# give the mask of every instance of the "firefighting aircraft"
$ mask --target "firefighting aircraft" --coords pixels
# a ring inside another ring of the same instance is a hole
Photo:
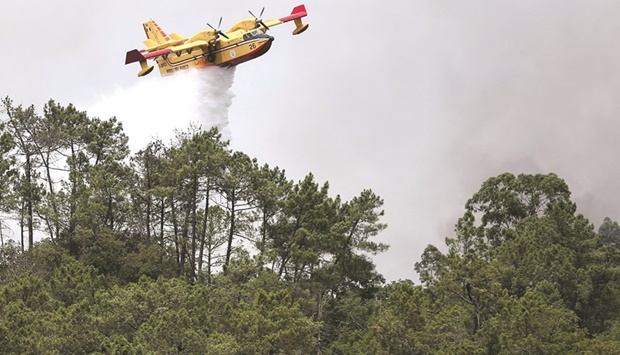
[[[222,17],[216,29],[208,23],[209,28],[201,31],[188,38],[183,37],[176,33],[167,34],[152,20],[147,21],[143,26],[148,39],[143,42],[147,48],[142,50],[135,49],[127,52],[125,64],[139,62],[141,69],[138,74],[139,78],[148,74],[153,70],[154,65],[148,65],[146,60],[151,59],[156,61],[162,76],[171,75],[181,70],[192,68],[200,68],[213,65],[228,67],[237,65],[260,56],[267,52],[270,48],[274,38],[266,34],[267,30],[274,26],[294,20],[296,27],[291,34],[295,35],[300,34],[308,28],[308,24],[302,23],[301,18],[307,16],[304,4],[294,8],[290,15],[282,18],[263,21],[261,17],[264,10],[264,6],[258,17],[249,11],[253,17],[238,22],[225,32],[220,30]]]

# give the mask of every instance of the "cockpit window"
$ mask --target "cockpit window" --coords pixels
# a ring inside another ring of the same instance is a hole
[[[248,40],[258,38],[264,38],[269,37],[268,35],[259,30],[253,30],[242,35],[244,40]]]

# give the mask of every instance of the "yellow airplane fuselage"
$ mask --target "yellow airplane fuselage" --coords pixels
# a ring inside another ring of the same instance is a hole
[[[194,68],[200,68],[214,65],[227,67],[237,65],[244,62],[258,57],[266,53],[270,48],[274,38],[266,34],[259,30],[245,31],[240,29],[231,33],[227,32],[229,39],[221,38],[215,46],[208,45],[205,47],[196,47],[185,49],[178,49],[156,59],[161,75],[164,76],[171,75],[179,71]],[[202,41],[201,37],[209,37],[212,30],[205,30],[193,36],[189,41],[190,45],[193,41]]]

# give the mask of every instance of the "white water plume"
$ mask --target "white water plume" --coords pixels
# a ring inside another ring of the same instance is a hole
[[[235,67],[228,68],[212,67],[196,71],[199,78],[199,100],[200,116],[203,126],[215,126],[225,135],[229,134],[225,131],[228,125],[228,111],[234,97],[231,89],[234,79]]]
[[[86,109],[89,116],[104,119],[115,116],[123,123],[125,132],[130,139],[129,144],[132,151],[136,151],[145,147],[148,142],[157,137],[167,142],[173,138],[175,129],[185,130],[190,122],[199,123],[205,131],[216,126],[226,139],[230,138],[228,130],[228,112],[234,96],[231,90],[235,72],[234,68],[207,67],[200,69],[181,72],[169,77],[160,78],[156,72],[145,78],[137,78],[135,85],[116,89],[112,94],[102,95],[89,105],[78,105],[78,109]]]

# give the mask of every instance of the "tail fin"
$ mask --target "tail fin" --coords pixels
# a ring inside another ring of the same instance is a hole
[[[157,24],[154,20],[149,20],[143,24],[144,29],[148,39],[153,41],[159,45],[165,43],[171,39]]]
[[[291,15],[278,19],[282,23],[294,20],[296,27],[293,31],[292,35],[297,35],[303,32],[307,29],[309,25],[302,22],[301,18],[307,16],[307,12],[305,6],[306,5],[299,5],[292,10]]]

